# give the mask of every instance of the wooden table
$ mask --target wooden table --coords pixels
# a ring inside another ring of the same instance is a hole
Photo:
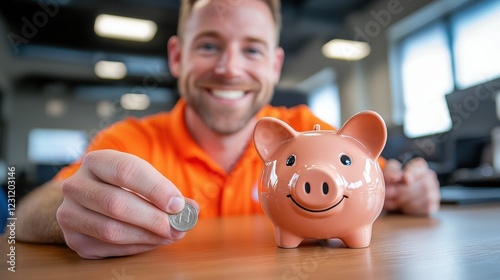
[[[363,249],[346,249],[340,241],[306,243],[295,249],[282,249],[275,246],[272,226],[265,216],[224,218],[200,220],[197,226],[181,241],[149,252],[133,256],[100,260],[84,260],[68,248],[61,246],[39,245],[16,242],[16,272],[9,272],[7,263],[8,245],[5,238],[1,241],[1,264],[0,279],[96,279],[119,280],[162,279],[345,279],[353,280],[364,279],[475,279],[500,279],[500,204],[464,206],[446,206],[436,215],[431,218],[418,218],[399,215],[383,215],[375,222],[371,246]]]

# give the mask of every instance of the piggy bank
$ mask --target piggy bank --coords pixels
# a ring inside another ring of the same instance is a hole
[[[369,246],[371,241],[372,225],[381,212],[385,196],[385,186],[382,172],[378,159],[385,145],[387,137],[386,125],[380,115],[371,111],[363,111],[351,117],[338,131],[323,130],[316,124],[310,131],[298,132],[284,122],[276,118],[266,117],[259,120],[254,129],[253,138],[255,147],[264,164],[259,187],[259,201],[265,213],[274,225],[277,246],[285,248],[295,248],[305,239],[340,239],[348,248],[361,248]]]

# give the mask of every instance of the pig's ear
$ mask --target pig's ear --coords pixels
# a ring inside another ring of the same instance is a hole
[[[284,143],[289,141],[296,137],[298,133],[291,127],[286,123],[276,118],[268,117],[264,117],[258,121],[254,129],[253,136],[254,144],[257,151],[259,155],[263,161],[268,161],[273,153]]]
[[[367,149],[371,154],[371,158],[375,159],[379,157],[386,143],[387,137],[387,131],[385,123],[382,117],[378,113],[371,111],[363,111],[350,117],[343,126],[337,133],[339,135],[351,137],[358,141],[367,148]]]

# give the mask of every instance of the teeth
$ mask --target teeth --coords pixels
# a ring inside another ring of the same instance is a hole
[[[234,90],[214,90],[212,91],[214,95],[214,96],[224,99],[229,99],[231,100],[240,98],[244,96],[244,91]]]

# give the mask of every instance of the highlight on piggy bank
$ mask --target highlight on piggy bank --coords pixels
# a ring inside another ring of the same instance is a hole
[[[362,248],[370,245],[373,223],[382,211],[385,195],[385,187],[382,170],[377,161],[387,141],[387,131],[385,123],[380,115],[372,111],[364,111],[352,116],[338,131],[323,130],[317,124],[309,131],[297,132],[286,123],[276,118],[266,117],[259,120],[255,127],[253,136],[256,149],[264,163],[259,188],[259,201],[265,213],[274,225],[276,245],[285,248],[295,248],[305,239],[340,239],[348,248]]]

